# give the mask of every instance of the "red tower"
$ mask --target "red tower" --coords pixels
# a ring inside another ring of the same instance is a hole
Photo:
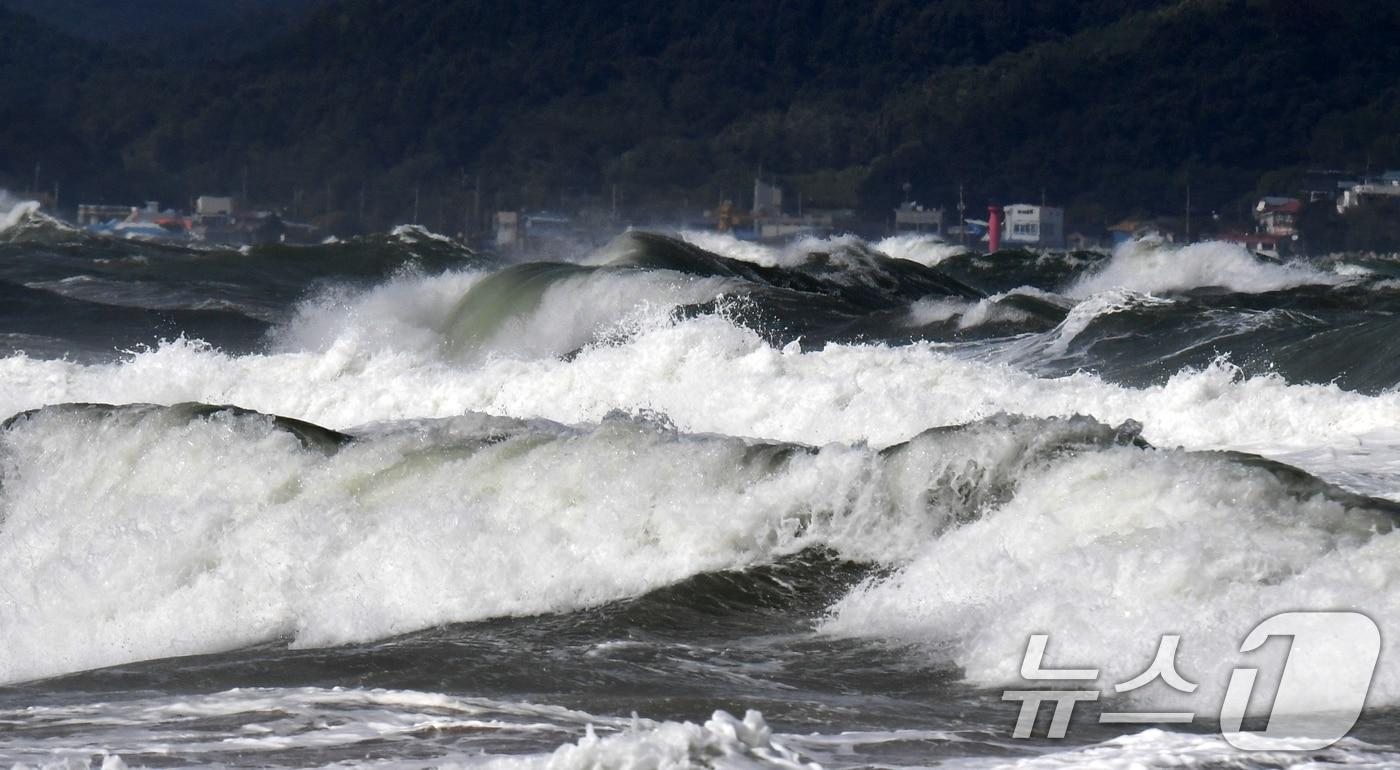
[[[993,253],[999,250],[1000,245],[1001,229],[1002,207],[989,205],[988,209],[989,213],[988,224],[989,253]]]

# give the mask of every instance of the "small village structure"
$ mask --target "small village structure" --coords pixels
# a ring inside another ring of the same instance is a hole
[[[1400,170],[1387,172],[1377,179],[1354,184],[1344,189],[1337,200],[1337,209],[1340,213],[1372,203],[1400,203]]]
[[[944,236],[944,210],[940,208],[927,208],[915,202],[910,201],[905,203],[895,210],[895,216],[894,223],[896,232],[907,232],[926,233],[940,237]]]
[[[1062,249],[1065,245],[1064,210],[1060,208],[1042,205],[1015,204],[1004,207],[1004,216],[1002,242],[1005,246],[1040,249]]]
[[[1081,221],[1071,229],[1064,207],[1023,203],[988,207],[987,220],[970,218],[974,208],[964,205],[961,186],[953,218],[944,207],[922,204],[909,198],[910,183],[904,185],[905,200],[883,222],[864,219],[853,209],[804,208],[802,198],[771,178],[755,177],[750,199],[724,200],[716,207],[680,220],[687,227],[710,227],[746,240],[779,241],[801,236],[851,232],[869,236],[893,233],[915,233],[971,245],[1028,250],[1088,250],[1110,248],[1129,241],[1187,242],[1203,237],[1235,242],[1265,256],[1287,256],[1306,247],[1305,216],[1319,217],[1319,206],[1345,217],[1364,212],[1371,222],[1400,218],[1400,169],[1362,175],[1335,170],[1305,171],[1294,179],[1295,196],[1263,196],[1224,221],[1219,211],[1198,211],[1194,230],[1189,192],[1179,216],[1140,216],[1099,228]],[[83,204],[76,207],[76,224],[93,232],[119,237],[241,245],[318,242],[323,236],[315,227],[288,221],[280,211],[250,209],[232,195],[203,195],[194,200],[189,213],[163,207],[153,201],[138,206]],[[614,192],[614,207],[570,213],[500,209],[475,245],[503,251],[549,250],[549,246],[570,247],[587,242],[599,231],[621,225]]]
[[[157,201],[149,201],[141,207],[100,204],[80,204],[77,210],[77,224],[94,233],[134,239],[173,241],[190,241],[237,246],[277,243],[317,243],[322,236],[318,229],[310,225],[287,221],[274,212],[263,210],[246,210],[238,208],[236,200],[229,196],[204,195],[196,199],[192,213],[187,214],[173,209],[162,209]]]

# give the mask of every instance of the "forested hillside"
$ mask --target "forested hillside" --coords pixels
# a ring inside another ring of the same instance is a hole
[[[231,61],[175,66],[122,47],[99,49],[40,30],[30,20],[0,11],[0,36],[27,41],[29,53],[0,52],[27,83],[3,83],[3,109],[25,113],[4,131],[0,175],[23,180],[37,157],[69,177],[64,185],[86,195],[187,197],[202,191],[241,191],[263,202],[293,202],[304,216],[401,220],[417,195],[439,209],[461,210],[479,175],[486,205],[575,206],[619,192],[624,204],[697,208],[742,191],[760,169],[812,203],[881,211],[899,200],[905,181],[922,201],[950,203],[962,182],[970,200],[1049,197],[1100,219],[1175,206],[1189,183],[1202,206],[1224,206],[1309,166],[1400,166],[1400,5],[1361,2],[1299,3],[1282,0],[901,1],[871,3],[683,1],[661,4],[576,1],[341,0],[321,5],[300,26]]]
[[[29,15],[60,31],[78,38],[126,47],[165,59],[211,59],[249,51],[302,20],[317,0],[0,0],[0,7]]]

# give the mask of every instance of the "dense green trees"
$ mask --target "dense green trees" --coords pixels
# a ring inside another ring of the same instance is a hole
[[[302,216],[406,220],[419,200],[419,218],[437,226],[458,227],[481,178],[482,207],[599,205],[617,189],[625,207],[699,208],[726,194],[739,198],[759,168],[801,190],[809,203],[886,211],[908,181],[921,201],[951,203],[961,182],[973,206],[989,197],[1037,199],[1043,194],[1096,218],[1177,208],[1189,183],[1198,206],[1208,211],[1252,192],[1262,173],[1280,168],[1400,165],[1399,6],[1346,0],[1326,4],[1262,0],[963,0],[845,3],[828,0],[678,0],[665,4],[563,0],[341,0],[322,5],[302,26],[231,62],[180,63],[62,39],[0,10],[0,42],[17,39],[28,53],[0,52],[0,62],[33,81],[19,86],[0,78],[0,108],[16,120],[0,122],[0,176],[23,179],[38,157],[90,197],[158,195],[177,202],[201,191],[248,191],[256,201],[293,203]]]
[[[248,51],[302,18],[317,0],[0,0],[0,7],[29,15],[74,37],[118,45],[168,59],[206,60]]]

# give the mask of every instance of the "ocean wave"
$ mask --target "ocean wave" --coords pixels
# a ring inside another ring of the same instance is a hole
[[[16,228],[23,222],[37,214],[40,205],[35,201],[17,200],[0,190],[0,233]]]
[[[1077,455],[1019,476],[1016,495],[976,520],[926,543],[925,551],[893,575],[869,581],[836,604],[824,628],[829,633],[894,639],[926,645],[934,654],[953,658],[972,682],[984,687],[1015,686],[1029,633],[1050,633],[1056,660],[1092,663],[1101,673],[1100,688],[1128,680],[1147,667],[1163,634],[1182,634],[1178,671],[1201,688],[1189,698],[1166,687],[1126,696],[1167,708],[1182,704],[1217,714],[1241,642],[1255,625],[1276,613],[1303,608],[1362,610],[1387,630],[1400,612],[1387,565],[1400,555],[1400,535],[1394,534],[1397,504],[1347,496],[1278,468],[1221,455],[1155,451],[1122,447]],[[1400,669],[1387,662],[1400,653],[1400,642],[1389,641],[1370,694],[1375,704],[1400,703]],[[1329,652],[1338,661],[1355,654],[1349,642]],[[1287,648],[1268,657],[1277,671]]]
[[[809,770],[852,766],[851,750],[901,742],[953,745],[986,738],[984,730],[898,730],[795,734],[777,732],[759,711],[749,709],[741,719],[723,710],[697,721],[620,718],[542,704],[453,696],[407,689],[245,688],[198,695],[150,695],[106,703],[61,705],[0,711],[1,717],[64,727],[57,735],[0,737],[0,751],[23,767],[64,769],[99,765],[106,770],[148,766],[195,766],[257,762],[308,767],[350,765],[388,770],[409,770],[427,765],[440,768],[628,768]],[[1394,750],[1347,737],[1328,749],[1299,751],[1299,741],[1286,738],[1264,739],[1265,748],[1243,756],[1218,735],[1148,729],[1086,745],[995,744],[995,756],[940,758],[939,766],[968,770],[1054,770],[1085,767],[1124,768],[1234,767],[1309,768],[1322,763],[1372,770],[1393,767],[1400,758]],[[232,722],[242,727],[232,736],[220,728]]]
[[[971,253],[966,247],[948,242],[935,236],[914,233],[886,237],[873,245],[875,249],[892,257],[916,262],[929,267],[935,267],[949,258]]]
[[[249,687],[202,694],[150,694],[104,702],[82,702],[0,710],[0,719],[33,729],[0,734],[0,753],[17,767],[55,768],[90,767],[96,758],[104,770],[151,766],[207,766],[254,762],[271,766],[289,761],[293,766],[310,767],[341,760],[372,768],[421,767],[423,763],[377,756],[379,748],[419,746],[410,756],[435,757],[437,764],[481,758],[481,749],[470,740],[477,735],[495,751],[530,754],[558,744],[572,745],[577,736],[589,735],[590,728],[607,735],[642,729],[651,722],[602,716],[551,705],[454,696],[414,690],[298,687],[294,688]],[[235,722],[239,729],[230,735],[223,726]],[[453,738],[462,739],[466,746],[456,747]]]
[[[30,241],[72,241],[74,237],[81,234],[80,230],[42,212],[40,202],[15,198],[4,190],[0,190],[0,243]]]
[[[845,253],[841,257],[814,255],[794,267],[767,269],[704,251],[685,242],[646,233],[629,233],[587,258],[584,263],[532,262],[501,267],[427,275],[408,272],[370,288],[331,286],[299,304],[295,315],[272,336],[272,351],[324,351],[339,343],[438,355],[459,362],[476,362],[492,356],[539,358],[568,356],[591,344],[622,341],[639,330],[668,323],[678,315],[716,314],[741,321],[767,336],[789,341],[805,333],[846,334],[853,323],[878,331],[884,317],[917,296],[925,304],[937,297],[977,299],[981,294],[934,271],[864,251]],[[964,312],[963,326],[1027,320],[1038,314],[990,303]]]
[[[457,415],[467,411],[576,423],[598,421],[611,412],[648,410],[667,415],[680,429],[814,444],[867,441],[878,447],[898,443],[929,426],[962,424],[1002,412],[1038,416],[1091,415],[1111,424],[1134,418],[1144,424],[1144,436],[1158,445],[1199,449],[1232,448],[1271,453],[1330,447],[1384,454],[1399,451],[1382,433],[1400,422],[1400,395],[1363,395],[1331,385],[1293,385],[1274,375],[1246,377],[1226,362],[1180,371],[1149,387],[1122,387],[1085,373],[1053,378],[1038,377],[1009,365],[975,360],[927,343],[898,346],[833,344],[805,352],[796,344],[775,348],[759,334],[715,314],[644,327],[619,344],[590,345],[567,359],[488,358],[465,370],[434,352],[382,345],[343,335],[316,352],[234,355],[180,339],[128,355],[118,363],[91,365],[16,356],[0,359],[0,411],[7,414],[63,401],[231,403],[343,429],[371,422]],[[1326,475],[1337,470],[1319,453],[1308,469]],[[1374,483],[1388,494],[1397,493],[1382,474]]]
[[[1263,748],[1243,754],[1219,735],[1187,733],[1151,728],[1090,745],[1048,750],[1037,756],[1011,759],[991,758],[961,758],[946,762],[941,766],[961,770],[1071,770],[1081,768],[1140,770],[1192,768],[1266,768],[1273,770],[1311,770],[1320,766],[1336,765],[1359,770],[1383,770],[1400,764],[1400,754],[1389,747],[1378,746],[1353,738],[1345,738],[1325,749],[1313,749],[1302,739],[1280,738],[1259,739]]]
[[[1067,295],[1078,298],[1113,290],[1128,290],[1145,293],[1186,291],[1193,289],[1217,287],[1244,293],[1268,292],[1308,285],[1334,285],[1344,280],[1335,273],[1322,271],[1304,263],[1273,264],[1256,259],[1244,246],[1221,242],[1201,242],[1183,246],[1133,241],[1117,247],[1108,261],[1096,270],[1077,279],[1065,290]]]
[[[917,327],[954,322],[957,328],[963,330],[991,324],[1022,324],[1035,320],[1063,318],[1065,314],[1064,302],[1054,295],[1029,287],[1020,288],[976,301],[939,297],[918,300],[910,306],[905,325]]]
[[[646,423],[614,419],[583,429],[478,416],[380,427],[348,438],[316,426],[225,407],[54,406],[14,417],[0,434],[3,467],[0,616],[0,681],[23,680],[137,660],[222,651],[285,637],[302,647],[379,639],[437,624],[572,610],[637,596],[702,573],[766,564],[784,555],[822,546],[855,561],[885,561],[972,514],[971,506],[1007,493],[1023,467],[1065,447],[1115,441],[1116,433],[1088,420],[998,425],[927,434],[893,451],[834,445],[819,449],[675,433]]]
[[[1382,624],[1395,612],[1386,574],[1400,541],[1391,531],[1396,505],[1342,491],[1294,470],[1241,456],[1151,449],[1131,424],[1113,428],[1091,420],[1004,417],[926,432],[882,451],[859,445],[809,446],[680,433],[653,421],[614,417],[582,428],[480,416],[370,426],[348,434],[233,408],[71,405],[43,409],[11,419],[0,434],[3,465],[0,618],[0,680],[23,680],[137,660],[216,652],[285,638],[298,647],[376,640],[439,624],[577,610],[640,597],[707,574],[761,567],[812,549],[895,571],[865,583],[837,602],[824,630],[926,644],[985,687],[1008,682],[1028,632],[1053,631],[1070,657],[1116,651],[1101,664],[1107,675],[1131,676],[1151,641],[1194,612],[1183,673],[1210,682],[1250,624],[1278,609],[1329,603],[1367,610]],[[1400,674],[1383,664],[1373,694],[1379,703],[1400,701]]]
[[[300,766],[346,764],[392,770],[431,766],[441,768],[596,768],[601,767],[820,770],[787,744],[795,737],[776,735],[758,711],[749,710],[741,719],[721,710],[698,722],[608,717],[550,705],[455,696],[409,690],[297,688],[247,688],[197,695],[151,695],[109,703],[50,706],[0,713],[30,724],[62,724],[61,736],[0,737],[0,751],[23,767],[57,768],[90,767],[95,757],[105,770],[147,766],[293,762]],[[242,729],[230,736],[217,727],[235,721]],[[384,757],[385,746],[407,754]]]

